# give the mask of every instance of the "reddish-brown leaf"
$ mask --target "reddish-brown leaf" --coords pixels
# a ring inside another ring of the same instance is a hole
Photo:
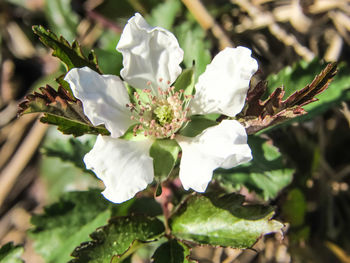
[[[40,88],[41,93],[35,92],[27,96],[23,102],[19,104],[19,109],[18,114],[20,115],[30,113],[35,113],[40,112],[45,114],[41,119],[42,122],[57,125],[59,130],[66,134],[72,134],[75,136],[79,136],[86,133],[95,134],[110,134],[103,126],[94,127],[84,113],[82,103],[71,95],[67,90],[60,86],[57,91],[48,85],[44,88]]]
[[[283,87],[277,88],[264,102],[261,98],[267,89],[267,82],[263,81],[258,82],[254,87],[250,87],[247,96],[245,107],[239,117],[239,121],[245,126],[248,134],[252,134],[273,125],[296,117],[308,113],[301,107],[318,100],[315,96],[327,89],[334,76],[336,75],[337,69],[336,63],[329,63],[326,67],[319,75],[317,75],[311,83],[302,89],[295,92],[286,99],[284,100],[285,91]]]

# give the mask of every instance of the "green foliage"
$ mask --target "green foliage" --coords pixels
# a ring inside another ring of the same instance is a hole
[[[59,0],[51,1],[47,0],[49,1],[45,1],[45,13],[48,20],[50,24],[50,28],[55,30],[55,31],[59,32],[64,36],[71,41],[76,38],[76,31],[78,24],[78,17],[76,13],[74,13],[71,7],[71,0]]]
[[[119,217],[111,219],[107,225],[99,228],[91,234],[92,241],[83,243],[73,251],[72,256],[76,258],[69,262],[71,263],[88,263],[121,262],[125,259],[137,249],[145,244],[145,242],[153,241],[162,235],[165,229],[162,222],[155,218],[133,215],[135,216]]]
[[[123,135],[119,137],[121,139],[133,141],[139,141],[147,139],[144,135],[143,131],[139,129],[135,132],[134,131],[134,127],[139,125],[140,124],[135,124],[131,126],[130,126]]]
[[[148,95],[148,93],[143,91],[144,90],[138,89],[137,89],[131,86],[127,83],[124,82],[124,84],[127,90],[129,97],[131,103],[136,104],[137,104],[137,100],[135,96],[135,94],[136,92],[139,96],[139,100],[144,104],[146,104],[150,102]]]
[[[75,136],[80,136],[84,134],[98,134],[109,135],[109,131],[103,126],[93,126],[85,115],[83,111],[82,103],[80,101],[75,99],[69,94],[67,90],[60,86],[57,91],[48,85],[44,88],[40,88],[41,93],[34,92],[34,94],[30,94],[26,96],[26,100],[19,105],[19,114],[38,113],[45,113],[40,122],[56,125],[58,126],[58,130],[65,134],[71,134]]]
[[[279,232],[284,225],[279,222],[271,219],[274,213],[272,207],[268,207],[259,205],[247,205],[243,206],[244,197],[239,195],[233,194],[219,196],[216,194],[206,195],[192,195],[183,202],[172,216],[169,223],[172,230],[172,234],[178,239],[192,241],[201,244],[206,244],[223,246],[227,246],[235,248],[249,248],[256,242],[258,238],[265,234],[273,232]]]
[[[110,30],[104,30],[98,40],[99,46],[94,48],[95,52],[98,57],[98,63],[99,67],[104,74],[110,74],[119,75],[120,70],[123,68],[122,61],[122,54],[116,50],[116,46],[119,41],[120,37],[120,33]]]
[[[48,200],[49,202],[53,202],[58,201],[62,194],[63,194],[70,190],[85,190],[92,187],[96,187],[96,188],[100,186],[99,182],[96,176],[90,172],[81,169],[76,167],[72,162],[67,162],[55,157],[51,157],[43,156],[40,165],[40,175],[44,182],[47,190]]]
[[[183,70],[181,74],[177,79],[174,85],[175,87],[175,91],[185,90],[184,91],[184,95],[192,95],[195,93],[194,86],[194,71],[193,67],[191,68],[190,68]]]
[[[215,172],[215,178],[220,184],[223,187],[230,191],[240,189],[243,185],[250,190],[254,191],[266,200],[275,198],[279,192],[291,182],[293,177],[294,169],[287,168],[280,153],[277,148],[273,146],[270,142],[256,136],[249,136],[248,143],[252,151],[253,159],[251,162],[243,164],[237,167],[228,170],[222,169],[217,169]]]
[[[210,42],[206,38],[206,34],[204,30],[200,27],[196,21],[186,21],[181,24],[175,28],[175,34],[178,39],[180,46],[184,51],[184,60],[183,62],[186,68],[192,67],[194,61],[195,65],[194,66],[196,70],[195,75],[195,81],[197,81],[199,75],[200,75],[205,71],[206,65],[210,63],[211,59],[211,56],[209,51],[210,47]]]
[[[46,186],[49,202],[54,202],[58,201],[59,197],[68,190],[86,190],[93,187],[95,188],[99,187],[99,182],[93,172],[85,169],[83,158],[86,152],[90,150],[95,140],[95,136],[85,136],[78,139],[71,136],[63,135],[53,128],[52,126],[48,131],[42,146],[41,152],[44,153],[41,159],[40,166],[40,175]]]
[[[300,189],[296,188],[294,188],[288,192],[286,199],[283,204],[282,207],[282,214],[286,221],[290,223],[292,227],[298,227],[303,225],[304,223],[304,219],[306,211],[306,201],[304,195]]]
[[[128,206],[129,202],[119,206],[112,204],[103,198],[99,190],[92,190],[85,192],[70,192],[65,194],[61,197],[60,201],[44,208],[44,213],[39,215],[34,215],[30,222],[35,226],[29,233],[30,237],[34,240],[34,246],[36,251],[41,254],[47,263],[66,263],[70,258],[69,253],[77,246],[88,239],[90,233],[100,226],[106,224],[113,213],[112,208],[121,210],[123,206]]]
[[[42,148],[42,153],[49,157],[57,157],[64,161],[73,163],[77,167],[85,171],[85,165],[83,161],[85,154],[91,150],[93,146],[95,140],[87,140],[84,142],[74,138],[69,138],[68,143],[62,143],[62,140],[55,140],[51,141]]]
[[[64,80],[65,74],[60,75],[59,77],[55,78],[56,83],[58,83],[58,85],[64,89],[69,92],[69,93],[73,98],[73,94],[70,87],[68,82]]]
[[[98,135],[96,134],[109,135],[109,131],[104,128],[105,127],[99,126],[95,127],[91,125],[87,125],[86,123],[81,123],[77,121],[70,119],[66,119],[63,117],[47,114],[44,115],[44,116],[40,118],[41,122],[49,124],[59,126],[56,128],[64,134],[70,134],[76,136],[80,136],[86,134],[93,134]]]
[[[97,62],[97,58],[92,50],[86,57],[83,53],[79,44],[77,41],[73,41],[71,46],[68,41],[62,37],[58,38],[55,34],[41,26],[33,26],[34,33],[38,35],[41,42],[53,50],[52,55],[60,59],[66,66],[68,70],[75,68],[80,68],[86,66],[99,73],[101,73],[98,66]]]
[[[292,66],[288,66],[286,67],[276,74],[270,75],[267,79],[269,84],[268,91],[270,93],[278,87],[285,86],[285,91],[284,98],[285,98],[294,92],[304,87],[308,84],[312,82],[313,78],[324,68],[324,65],[320,63],[318,59],[314,59],[312,62],[301,61]],[[350,97],[349,83],[350,77],[350,69],[346,63],[341,63],[338,67],[338,71],[331,84],[330,87],[317,96],[319,100],[310,104],[305,106],[304,109],[309,113],[305,116],[301,116],[298,120],[310,119],[312,117],[323,112],[343,100],[349,99]]]
[[[177,0],[168,0],[163,3],[161,3],[154,8],[153,8],[151,13],[149,17],[147,17],[147,20],[149,24],[155,26],[162,27],[171,31],[173,25],[176,17],[181,10],[181,2]]]
[[[150,149],[150,155],[153,159],[154,174],[157,180],[161,181],[166,179],[174,167],[177,160],[179,151],[180,151],[180,147],[176,141],[171,139],[156,139],[152,145]]]
[[[131,16],[133,16],[135,12],[135,10],[132,5],[130,0],[122,1],[109,0],[105,0],[93,10],[99,14],[103,14],[103,16],[115,22],[120,22],[121,18],[125,23]]]
[[[163,211],[160,204],[152,197],[145,197],[141,198],[137,198],[133,199],[133,201],[128,210],[128,214],[136,214],[147,215],[153,217],[154,217],[162,215]]]
[[[155,263],[162,263],[166,262],[177,263],[188,263],[195,262],[189,259],[190,253],[190,249],[184,244],[174,239],[173,239],[164,243],[160,246],[159,246],[155,252],[152,257],[152,262]]]
[[[187,123],[178,133],[181,135],[188,137],[194,137],[198,135],[204,130],[210,127],[217,125],[216,119],[218,118],[218,114],[212,114],[208,115],[194,115],[190,116],[190,122]]]
[[[18,245],[19,246],[15,246],[12,242],[9,242],[1,247],[0,250],[0,262],[3,263],[21,263],[25,262],[21,259],[21,255],[22,255],[24,250],[22,246]]]

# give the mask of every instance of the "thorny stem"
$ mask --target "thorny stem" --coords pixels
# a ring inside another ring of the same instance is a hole
[[[170,216],[169,205],[171,204],[170,200],[172,195],[172,192],[170,188],[163,186],[162,193],[159,197],[156,197],[157,202],[160,203],[163,213],[164,217],[165,233],[166,237],[167,236],[171,234],[171,231],[169,225],[168,220]]]

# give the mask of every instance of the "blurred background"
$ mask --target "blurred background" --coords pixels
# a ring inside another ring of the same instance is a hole
[[[70,163],[56,158],[49,149],[53,144],[69,151],[73,147],[69,136],[63,136],[53,127],[49,127],[38,122],[38,115],[32,114],[17,118],[18,105],[25,96],[48,83],[56,87],[54,79],[67,72],[64,67],[38,39],[31,29],[32,25],[42,25],[71,42],[76,38],[86,51],[94,48],[103,74],[118,74],[122,66],[122,57],[115,49],[125,23],[136,12],[141,13],[151,25],[164,27],[174,33],[185,52],[183,67],[190,67],[195,59],[198,75],[203,72],[213,56],[225,47],[242,45],[251,48],[254,56],[259,61],[259,78],[273,80],[273,75],[283,69],[289,77],[288,83],[302,83],[303,78],[312,79],[322,68],[319,62],[339,62],[344,72],[348,72],[350,45],[350,0],[224,0],[144,0],[0,0],[0,84],[0,246],[10,241],[26,245],[23,259],[27,262],[39,263],[44,261],[36,253],[26,231],[31,227],[30,215],[42,211],[44,206],[57,200],[61,193],[72,190],[86,189],[93,186],[101,186],[99,182]],[[350,196],[349,192],[350,168],[350,129],[349,92],[314,115],[312,119],[273,129],[266,134],[281,151],[287,164],[295,168],[292,182],[270,202],[277,207],[277,219],[287,223],[284,240],[279,236],[268,236],[260,240],[252,249],[244,251],[226,248],[198,247],[193,252],[193,257],[202,262],[350,262]],[[91,137],[84,137],[78,141],[80,148],[89,149],[93,143]],[[265,203],[243,187],[239,190],[249,199]],[[343,73],[342,84],[345,90],[350,87],[350,77]],[[140,255],[134,262],[148,262]],[[81,156],[77,153],[70,158]]]

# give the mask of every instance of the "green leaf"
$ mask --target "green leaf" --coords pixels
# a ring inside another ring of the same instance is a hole
[[[163,214],[163,211],[160,204],[152,197],[144,197],[140,198],[137,198],[133,199],[133,203],[130,205],[129,210],[128,209],[129,214],[138,214],[145,215],[153,217],[159,216]]]
[[[21,259],[21,255],[22,255],[24,251],[23,246],[18,245],[16,246],[11,242],[9,242],[1,247],[0,250],[0,262],[3,263],[21,263],[25,262]]]
[[[210,127],[217,125],[216,119],[217,119],[219,115],[215,114],[211,114],[209,115],[194,115],[190,116],[190,121],[182,128],[178,131],[178,134],[188,137],[194,137],[198,135],[204,130]]]
[[[124,19],[122,21],[126,23],[126,22],[129,18],[135,14],[135,10],[133,7],[131,2],[135,2],[136,1],[132,1],[128,0],[129,1],[104,1],[96,7],[93,11],[96,11],[96,13],[101,14],[106,18],[116,23],[118,21],[120,25],[120,19]]]
[[[74,13],[71,7],[71,0],[56,0],[54,1],[45,1],[45,14],[50,24],[50,28],[54,29],[55,31],[59,32],[71,41],[76,38],[76,31],[78,24],[78,17],[76,13]]]
[[[311,83],[315,75],[319,74],[325,66],[316,59],[310,62],[300,61],[291,67],[289,66],[283,69],[276,74],[270,75],[267,79],[269,84],[268,91],[270,93],[276,88],[282,86],[286,87],[285,90],[284,98],[286,98],[294,92],[301,89],[310,83]],[[318,114],[322,113],[326,110],[342,101],[350,98],[349,82],[350,80],[350,67],[344,62],[338,65],[338,71],[328,89],[327,89],[317,96],[318,100],[303,107],[309,114],[297,118],[297,120],[304,120],[309,119]]]
[[[40,112],[45,114],[40,120],[45,123],[57,125],[59,130],[65,134],[71,134],[75,136],[80,136],[84,134],[95,134],[110,135],[109,131],[104,126],[93,126],[85,115],[83,111],[82,103],[78,100],[75,100],[65,89],[60,86],[56,92],[52,87],[47,85],[45,88],[40,88],[41,93],[34,92],[34,94],[30,94],[26,96],[26,100],[19,105],[19,115]]]
[[[103,198],[99,190],[93,190],[86,192],[70,192],[65,194],[60,201],[44,208],[44,214],[38,215],[34,215],[31,220],[34,227],[29,234],[34,241],[34,247],[37,252],[42,255],[46,263],[66,263],[70,258],[70,252],[81,243],[89,239],[89,234],[97,228],[107,223],[112,214],[112,209],[121,209],[125,206],[129,206],[129,202],[122,205],[114,205]]]
[[[73,251],[72,256],[76,258],[71,260],[70,263],[90,263],[121,262],[137,249],[142,246],[147,242],[154,241],[162,235],[165,229],[162,222],[155,218],[137,215],[132,216],[112,218],[107,225],[98,229],[90,235],[93,241],[83,243]]]
[[[92,187],[98,188],[100,186],[100,182],[94,174],[91,174],[94,172],[89,172],[76,167],[73,163],[63,161],[56,157],[48,157],[44,155],[41,159],[40,166],[40,175],[43,182],[47,191],[47,199],[49,203],[58,201],[62,194],[64,194],[69,190],[85,190]]]
[[[95,51],[98,58],[99,67],[104,74],[110,74],[119,75],[120,70],[123,68],[122,60],[123,60],[122,54],[116,51],[116,45],[120,39],[121,32],[119,33],[114,30],[103,30],[100,35],[98,41],[98,47],[94,48]],[[122,5],[120,2],[117,4]]]
[[[150,102],[148,95],[149,94],[140,89],[137,89],[129,85],[128,83],[124,82],[124,84],[126,87],[129,97],[131,103],[136,104],[137,104],[137,101],[134,95],[135,95],[136,92],[139,96],[139,100],[144,104],[146,104]]]
[[[99,73],[101,73],[98,66],[96,57],[93,51],[90,52],[87,57],[84,55],[78,42],[74,41],[71,46],[68,41],[62,37],[59,38],[53,33],[41,26],[33,26],[34,33],[38,35],[41,42],[53,50],[52,55],[60,59],[66,66],[68,70],[75,68],[80,68],[86,66]]]
[[[282,214],[284,218],[287,222],[291,224],[291,227],[299,227],[303,225],[306,212],[306,201],[304,195],[300,189],[296,188],[293,189],[289,191],[288,190],[288,194],[282,206]]]
[[[85,190],[89,188],[97,188],[100,186],[100,182],[92,171],[86,170],[83,161],[84,152],[88,150],[88,145],[92,145],[95,140],[94,136],[84,137],[77,139],[70,136],[64,135],[59,132],[52,126],[47,131],[43,145],[44,151],[45,153],[47,147],[51,151],[50,156],[44,154],[40,161],[40,175],[47,190],[47,198],[49,203],[57,202],[61,196],[69,190],[72,191],[78,191]],[[80,141],[74,144],[71,144],[70,140]],[[74,145],[78,144],[82,144],[75,149]],[[77,153],[77,157],[73,155]]]
[[[228,191],[237,190],[244,186],[250,190],[254,191],[266,200],[274,198],[278,195],[278,193],[292,181],[294,170],[286,166],[280,153],[277,148],[273,146],[270,142],[256,136],[248,136],[248,143],[252,151],[253,160],[250,162],[228,170],[222,169],[217,169],[215,172],[215,179],[219,182],[221,186],[227,189]]]
[[[70,134],[76,137],[86,134],[93,134],[97,135],[100,134],[104,135],[108,135],[110,134],[108,130],[107,131],[104,127],[96,126],[96,127],[85,124],[87,123],[83,123],[73,120],[69,119],[65,119],[64,117],[57,116],[49,114],[44,114],[44,116],[40,118],[41,122],[49,124],[59,126],[56,128],[64,134]]]
[[[195,64],[194,66],[196,70],[195,78],[195,82],[197,82],[198,77],[204,72],[207,65],[211,60],[211,56],[209,51],[211,47],[211,43],[208,40],[206,36],[206,32],[201,28],[195,20],[191,21],[187,20],[175,28],[175,32],[174,32],[178,39],[179,43],[181,47],[184,51],[184,63],[186,68],[191,68],[193,65],[193,60]]]
[[[189,259],[190,253],[190,249],[184,244],[174,239],[167,241],[157,248],[152,257],[152,263],[162,263],[166,262],[177,263],[185,263],[196,262]]]
[[[192,95],[195,93],[194,84],[195,84],[194,79],[194,67],[183,70],[181,74],[177,79],[174,85],[175,87],[175,91],[185,90],[184,91],[184,95]]]
[[[70,162],[79,168],[86,171],[84,162],[83,161],[85,154],[91,150],[95,141],[96,140],[87,140],[84,142],[74,138],[69,138],[68,143],[62,143],[62,140],[52,140],[48,143],[42,148],[42,153],[49,157],[58,157],[63,161]]]
[[[153,159],[154,174],[156,178],[160,181],[166,179],[172,170],[177,160],[179,151],[180,151],[180,147],[176,141],[171,139],[156,139],[152,145],[150,149],[150,155]]]
[[[68,82],[64,80],[65,74],[60,75],[59,77],[55,78],[56,83],[60,84],[58,85],[60,86],[69,92],[72,97],[74,97],[74,95],[72,91]]]
[[[166,29],[171,30],[176,17],[181,10],[181,2],[180,2],[176,0],[168,0],[163,3],[161,3],[152,9],[151,15],[147,18],[147,22],[151,25],[161,27]]]
[[[121,139],[133,141],[141,141],[147,139],[147,138],[144,134],[142,130],[137,129],[135,133],[134,130],[134,128],[140,124],[135,124],[131,126],[130,126],[124,134],[120,137],[119,138]]]
[[[245,197],[234,194],[219,196],[216,193],[211,195],[192,195],[186,200],[180,206],[170,219],[170,227],[174,236],[181,240],[192,241],[201,244],[206,244],[223,246],[227,246],[235,248],[250,248],[262,235],[274,232],[280,232],[283,224],[275,220],[270,220],[274,214],[272,207],[268,207],[259,205],[242,205]]]

